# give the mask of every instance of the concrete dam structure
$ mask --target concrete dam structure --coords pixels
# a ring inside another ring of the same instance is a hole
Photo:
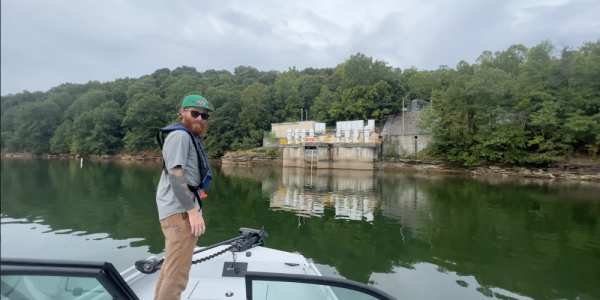
[[[333,143],[311,142],[312,143],[290,144],[284,144],[279,146],[283,149],[283,167],[293,167],[319,169],[341,169],[364,170],[373,170],[375,161],[377,161],[380,148],[380,144],[375,142],[369,143]]]
[[[408,108],[403,108],[401,112],[389,116],[385,123],[381,132],[375,125],[375,120],[363,120],[337,121],[335,129],[327,129],[326,124],[313,121],[303,120],[299,122],[276,123],[271,124],[272,130],[264,135],[263,147],[277,147],[283,149],[283,166],[316,169],[334,169],[371,170],[375,169],[375,164],[380,158],[387,157],[414,156],[426,149],[431,140],[430,134],[422,132],[417,128],[420,111],[431,103],[416,99],[409,102]]]

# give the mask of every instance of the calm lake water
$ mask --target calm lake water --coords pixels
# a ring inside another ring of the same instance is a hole
[[[321,171],[276,167],[235,167],[213,166],[214,179],[205,202],[206,234],[199,239],[198,246],[205,246],[238,236],[239,227],[265,228],[269,235],[265,242],[268,247],[299,253],[314,260],[324,276],[339,276],[373,285],[401,299],[600,299],[600,185],[592,183],[565,183],[540,180],[523,180],[357,171]],[[121,271],[133,265],[136,260],[162,254],[164,242],[157,215],[155,192],[162,164],[84,161],[82,169],[78,161],[33,159],[2,159],[1,171],[1,252],[3,257],[16,257],[110,261]]]

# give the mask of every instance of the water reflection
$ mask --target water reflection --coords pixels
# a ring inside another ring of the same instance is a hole
[[[374,175],[372,171],[345,172],[337,170],[332,170],[316,172],[298,168],[283,168],[281,175],[281,180],[274,184],[274,180],[263,180],[263,190],[270,194],[270,209],[275,210],[284,210],[294,212],[297,216],[306,217],[322,217],[326,206],[333,207],[335,211],[335,219],[339,219],[372,222],[374,218],[374,211],[380,202],[380,197],[374,190]]]
[[[358,221],[364,221],[370,223],[374,222],[374,214],[377,209],[387,222],[394,220],[400,222],[402,226],[411,227],[416,234],[423,225],[418,221],[422,219],[422,213],[431,216],[428,212],[430,208],[427,193],[419,188],[418,181],[412,180],[402,180],[389,185],[383,190],[377,184],[381,175],[371,171],[323,170],[315,171],[298,168],[283,168],[279,178],[259,177],[253,168],[254,178],[262,180],[262,190],[270,195],[270,209],[290,211],[301,217],[322,217],[325,206],[335,209],[335,219]]]
[[[269,199],[269,209],[289,212],[302,219],[294,229],[308,228],[303,234],[310,235],[303,243],[293,244],[300,252],[325,266],[333,266],[334,272],[351,279],[374,284],[405,298],[445,298],[444,295],[453,295],[461,299],[477,299],[492,297],[503,299],[530,299],[549,298],[580,299],[600,297],[600,288],[589,281],[600,282],[600,245],[600,203],[596,196],[600,190],[599,184],[572,182],[553,182],[527,179],[477,178],[444,175],[387,173],[379,172],[354,177],[353,172],[347,171],[310,173],[306,170],[287,168],[263,173],[260,168],[237,168],[238,175],[251,174],[248,178],[261,182],[263,192]],[[335,195],[339,199],[357,199],[355,203],[331,200]],[[341,215],[354,216],[345,222],[337,218]],[[432,277],[439,278],[440,283],[431,283]],[[404,285],[398,284],[407,280],[414,283]],[[572,280],[575,273],[582,280]],[[329,249],[334,249],[335,256],[330,254]],[[433,276],[429,267],[438,275]],[[232,168],[231,176],[237,176]]]
[[[600,299],[600,230],[600,187],[594,184],[475,178],[418,174],[346,171],[321,171],[274,167],[236,167],[224,165],[213,167],[214,184],[207,192],[205,218],[208,233],[199,239],[199,245],[209,245],[235,236],[240,227],[265,227],[269,234],[267,246],[284,251],[298,252],[314,260],[324,273],[376,285],[401,299],[434,299],[438,298],[481,299],[489,296],[503,299],[524,298]],[[42,255],[51,257],[116,261],[123,267],[138,259],[161,253],[164,246],[154,199],[162,164],[124,164],[108,162],[87,162],[82,169],[77,161],[2,160],[1,192],[2,210],[2,252],[28,256]],[[71,257],[64,251],[65,245],[76,254]]]

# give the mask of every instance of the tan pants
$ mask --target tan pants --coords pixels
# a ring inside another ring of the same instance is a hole
[[[188,213],[182,213],[173,215],[160,221],[163,233],[165,237],[165,259],[162,265],[156,287],[154,300],[180,300],[181,294],[185,289],[188,283],[193,253],[195,247],[199,237],[192,236]]]

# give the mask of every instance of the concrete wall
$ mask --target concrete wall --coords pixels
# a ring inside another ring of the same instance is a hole
[[[315,168],[326,169],[330,168],[331,161],[330,160],[330,149],[327,143],[315,143],[315,146],[307,146],[312,148],[305,148],[304,164],[304,168]]]
[[[316,167],[322,169],[326,169],[330,168],[331,161],[330,158],[330,148],[326,147],[319,147],[317,148],[318,154],[317,159],[317,163]]]
[[[401,112],[395,115],[387,120],[385,127],[382,133],[384,135],[407,135],[411,134],[413,135],[426,134],[429,132],[422,132],[416,125],[420,118],[420,111],[407,111],[403,113]]]
[[[280,145],[283,149],[283,167],[291,167],[329,169],[373,170],[375,161],[377,160],[379,151],[379,144],[375,143],[332,144],[324,143],[309,143],[307,144],[290,144]]]
[[[383,156],[392,156],[413,155],[417,154],[426,148],[431,140],[431,135],[409,134],[411,135],[388,135],[383,143]]]
[[[304,167],[304,160],[305,154],[304,147],[299,145],[297,146],[288,146],[283,148],[283,167]]]
[[[374,167],[374,162],[377,158],[377,148],[375,143],[366,143],[360,144],[334,144],[331,150],[332,169],[372,170]]]

